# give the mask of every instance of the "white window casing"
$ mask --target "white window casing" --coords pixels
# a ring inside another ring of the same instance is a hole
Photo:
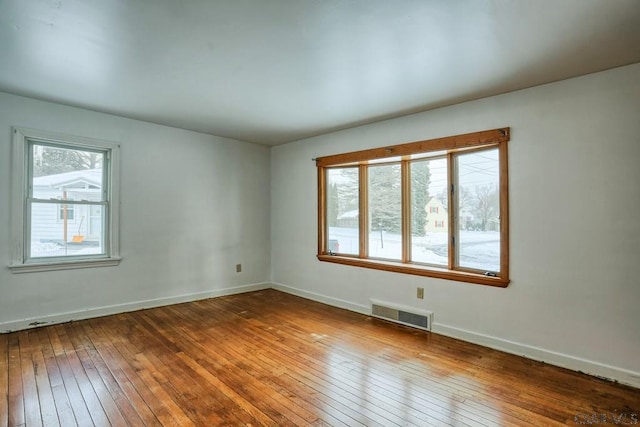
[[[12,129],[13,137],[11,183],[11,241],[9,270],[18,273],[109,266],[118,265],[121,259],[119,254],[120,158],[120,145],[116,142],[16,127]],[[31,195],[29,186],[33,183],[31,158],[27,152],[32,143],[40,143],[68,149],[97,151],[104,154],[102,191],[104,191],[101,204],[105,208],[103,252],[99,254],[80,255],[45,258],[31,258],[29,249],[31,230],[30,206],[34,203],[28,200]]]

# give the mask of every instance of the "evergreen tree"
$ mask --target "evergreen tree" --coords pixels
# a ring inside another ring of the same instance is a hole
[[[370,230],[381,230],[396,233],[401,233],[401,195],[400,164],[390,164],[392,165],[373,166],[368,169],[369,179],[368,194],[369,192],[369,200]]]
[[[370,230],[381,230],[394,233],[401,233],[401,217],[402,213],[401,204],[401,164],[388,165],[372,166],[368,168],[368,192],[369,198],[368,202],[370,222],[369,226]],[[359,175],[357,166],[339,169],[339,179],[329,184],[327,190],[328,197],[327,210],[329,225],[335,224],[339,216],[347,212],[359,209]],[[412,234],[417,235],[424,235],[426,222],[426,216],[425,207],[429,199],[428,189],[430,177],[428,162],[413,162],[411,176],[412,196]],[[333,204],[332,199],[337,199],[337,205]]]
[[[37,146],[34,153],[34,175],[35,177],[75,171],[100,168],[102,165],[102,154],[85,151],[71,150],[57,147]]]
[[[346,168],[340,169],[341,182],[337,189],[339,202],[339,216],[347,212],[359,209],[359,172],[357,167]]]
[[[327,189],[327,221],[329,226],[337,226],[337,219],[339,215],[339,209],[338,188],[335,183],[330,183]]]
[[[418,162],[412,162],[411,167],[411,232],[413,236],[424,236],[427,216],[425,208],[430,198],[428,188],[429,188],[430,176],[429,165],[427,161],[422,161]]]

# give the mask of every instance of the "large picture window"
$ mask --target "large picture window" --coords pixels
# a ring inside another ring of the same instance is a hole
[[[14,129],[14,155],[12,220],[13,230],[13,258],[10,268],[15,272],[113,265],[118,263],[118,174],[119,146],[110,142],[55,134],[25,129]]]
[[[508,200],[507,147],[509,128],[498,129],[317,158],[318,172],[319,229],[318,259],[322,261],[504,287],[509,283],[508,267]]]

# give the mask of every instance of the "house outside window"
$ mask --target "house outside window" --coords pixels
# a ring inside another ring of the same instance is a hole
[[[119,145],[113,142],[51,133],[28,129],[14,128],[14,171],[12,177],[12,261],[9,267],[14,272],[43,271],[47,270],[117,265],[120,259],[118,235],[119,219]]]
[[[58,221],[74,221],[75,215],[75,207],[74,205],[66,204],[67,203],[59,205],[58,216]]]
[[[508,244],[508,204],[507,147],[509,127],[449,137],[316,158],[318,170],[319,237],[317,257],[321,261],[503,287],[509,283]],[[329,242],[333,242],[338,251],[329,250]]]

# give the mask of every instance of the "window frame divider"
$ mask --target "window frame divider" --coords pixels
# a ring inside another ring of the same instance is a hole
[[[411,197],[411,173],[410,162],[408,158],[403,158],[401,161],[401,207],[402,211],[401,216],[402,220],[401,229],[402,236],[407,238],[402,238],[402,254],[401,259],[403,264],[409,263],[411,259],[411,246],[412,242],[411,235]]]
[[[458,193],[457,188],[457,184],[455,176],[455,160],[452,153],[447,153],[447,163],[448,185],[451,187],[447,189],[448,193],[447,205],[448,213],[448,235],[450,240],[448,254],[448,269],[453,271],[455,267],[457,254],[457,248],[456,243],[458,239],[456,230],[460,228],[455,225],[456,220],[454,216],[455,207],[458,202],[457,197]]]
[[[369,255],[369,241],[368,237],[369,233],[368,218],[369,213],[368,208],[368,185],[364,184],[368,182],[368,168],[364,165],[360,164],[358,168],[359,183],[359,253],[358,257],[361,259],[367,259]],[[362,218],[367,218],[364,220],[360,220]]]

